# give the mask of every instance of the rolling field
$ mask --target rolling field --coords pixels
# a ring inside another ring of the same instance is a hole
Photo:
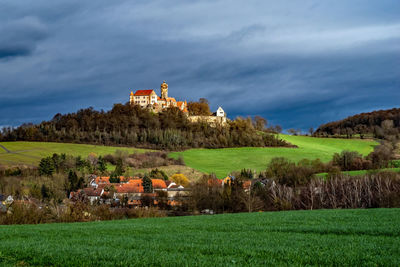
[[[117,150],[122,150],[127,151],[130,153],[136,152],[138,153],[147,151],[149,150],[141,149],[122,147],[101,146],[81,144],[60,143],[44,142],[0,142],[0,165],[19,165],[24,164],[37,166],[41,158],[52,155],[54,153],[64,153],[75,156],[79,155],[85,158],[92,152],[96,153],[98,155],[112,154]],[[11,153],[7,152],[8,149]]]
[[[196,216],[140,219],[84,223],[28,225],[0,226],[0,265],[73,266],[135,266],[140,265],[163,266],[218,266],[313,265],[325,266],[329,265],[344,266],[400,266],[400,209],[375,209],[363,210],[324,210],[229,214],[210,216]]]
[[[274,157],[284,157],[297,162],[304,158],[309,159],[320,159],[325,162],[331,161],[333,153],[339,153],[344,150],[358,151],[360,154],[366,155],[373,151],[373,147],[379,143],[370,140],[350,139],[316,138],[312,137],[298,136],[280,135],[281,138],[289,142],[298,146],[298,148],[252,148],[248,147],[242,148],[212,149],[192,149],[181,152],[174,152],[169,154],[174,157],[182,156],[186,165],[202,172],[209,173],[215,173],[219,179],[227,176],[231,171],[246,168],[258,171],[265,169],[269,161]]]

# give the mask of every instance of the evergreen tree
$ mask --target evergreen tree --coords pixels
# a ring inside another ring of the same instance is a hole
[[[67,186],[68,192],[74,191],[78,189],[78,177],[75,171],[70,170],[68,174],[68,184]]]
[[[119,175],[117,175],[115,171],[111,173],[109,181],[111,183],[120,183],[120,179]]]
[[[39,164],[39,174],[42,175],[52,176],[55,170],[54,162],[51,157],[47,157],[42,159],[41,160]]]
[[[122,159],[118,159],[117,162],[116,167],[114,172],[116,176],[122,176],[125,171],[123,164],[123,163]]]
[[[146,174],[142,179],[142,185],[145,193],[152,193],[153,191],[152,181]]]
[[[103,157],[101,156],[99,156],[97,164],[98,164],[98,167],[97,167],[101,174],[104,174],[107,168],[106,165],[106,163]]]

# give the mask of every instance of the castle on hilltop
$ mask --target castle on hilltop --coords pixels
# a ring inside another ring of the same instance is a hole
[[[188,115],[188,119],[193,122],[203,121],[213,125],[221,124],[223,125],[227,122],[226,114],[220,106],[217,111],[210,116],[189,116],[187,101],[178,101],[174,98],[168,96],[168,85],[164,80],[160,87],[161,96],[158,96],[156,92],[152,89],[144,90],[137,90],[134,94],[131,90],[130,97],[130,105],[138,105],[144,108],[148,108],[155,112],[160,112],[164,109],[171,107],[177,107],[183,112]]]
[[[182,112],[186,113],[188,112],[187,107],[187,101],[176,101],[176,99],[172,97],[168,97],[168,85],[164,80],[160,88],[161,93],[161,97],[157,95],[153,89],[147,90],[137,90],[134,94],[131,90],[130,99],[130,103],[131,105],[135,104],[145,108],[151,108],[154,112],[159,112],[164,109],[170,107],[175,107],[179,108]]]

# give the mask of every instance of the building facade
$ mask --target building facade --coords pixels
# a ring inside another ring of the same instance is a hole
[[[130,105],[139,105],[144,108],[151,108],[154,112],[159,112],[163,109],[170,107],[177,107],[182,111],[186,113],[187,111],[187,101],[178,101],[172,97],[168,97],[168,85],[164,80],[160,87],[161,96],[158,96],[153,89],[147,90],[137,90],[134,94],[131,90],[130,99]]]
[[[130,99],[130,105],[138,105],[144,108],[147,108],[155,112],[160,112],[164,109],[171,107],[176,107],[180,109],[184,113],[188,114],[187,101],[178,101],[174,98],[168,96],[168,85],[164,80],[160,87],[161,96],[158,96],[156,92],[152,89],[144,90],[137,90],[135,93],[131,90]],[[188,119],[192,122],[204,122],[208,123],[213,126],[221,125],[225,125],[227,122],[227,117],[225,111],[220,107],[210,116],[188,116]]]

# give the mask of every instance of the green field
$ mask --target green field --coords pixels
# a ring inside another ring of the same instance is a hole
[[[364,175],[370,173],[375,173],[384,171],[399,172],[400,172],[400,168],[383,168],[385,169],[371,170],[363,170],[345,171],[340,172],[342,173],[351,176],[355,176]],[[325,177],[329,174],[327,173],[318,173],[317,176],[320,177]]]
[[[9,265],[62,266],[135,266],[139,265],[162,266],[239,266],[314,265],[325,266],[329,265],[344,266],[400,266],[400,208],[359,210],[326,210],[227,214],[211,216],[197,216],[139,219],[88,223],[55,224],[0,226],[0,264]]]
[[[366,155],[373,151],[373,147],[379,143],[369,140],[349,139],[319,138],[300,136],[279,135],[281,138],[289,142],[298,146],[298,148],[251,148],[247,147],[243,148],[211,149],[192,149],[181,152],[174,152],[169,155],[175,157],[182,156],[187,166],[191,167],[205,173],[214,173],[220,178],[224,177],[234,170],[239,170],[245,168],[259,171],[265,169],[269,161],[274,157],[285,157],[296,162],[302,159],[320,159],[325,162],[331,161],[333,154],[344,150],[357,151],[364,155]]]
[[[54,153],[64,153],[69,155],[87,157],[89,153],[93,152],[99,156],[100,155],[111,154],[118,150],[128,151],[130,153],[136,152],[138,153],[148,151],[143,149],[130,148],[126,147],[119,147],[101,146],[81,144],[60,143],[44,142],[16,142],[0,142],[0,144],[13,153],[8,153],[0,146],[0,165],[19,165],[23,164],[30,165],[37,165],[41,158],[52,155]]]

